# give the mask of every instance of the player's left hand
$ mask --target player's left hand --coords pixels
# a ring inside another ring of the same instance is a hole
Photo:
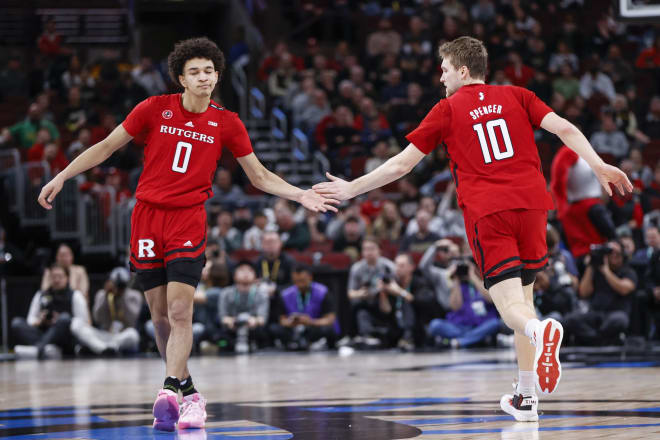
[[[312,211],[317,212],[326,212],[329,210],[337,213],[338,209],[334,205],[339,204],[338,200],[324,196],[312,189],[309,189],[304,191],[302,196],[300,202],[304,207]]]
[[[321,195],[342,201],[349,199],[353,197],[350,190],[351,183],[340,178],[334,176],[327,172],[326,173],[326,177],[331,181],[318,183],[311,188]]]
[[[621,196],[625,196],[626,191],[633,192],[634,187],[625,173],[616,167],[604,163],[599,167],[593,170],[602,185],[605,189],[609,196],[612,196],[612,191],[610,185],[610,183],[616,187]]]

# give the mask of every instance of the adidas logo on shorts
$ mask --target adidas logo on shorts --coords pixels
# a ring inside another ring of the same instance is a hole
[[[193,243],[189,240],[190,241],[185,242],[183,246],[186,247],[193,247]]]

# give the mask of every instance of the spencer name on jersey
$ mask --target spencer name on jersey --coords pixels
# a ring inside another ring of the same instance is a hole
[[[125,130],[133,137],[142,132],[146,132],[146,142],[144,150],[144,167],[138,183],[136,198],[141,201],[164,209],[189,207],[202,204],[212,196],[212,181],[223,147],[227,147],[236,158],[251,154],[252,148],[245,127],[235,113],[225,110],[212,102],[204,113],[193,113],[186,111],[181,102],[181,94],[171,94],[151,97],[138,104],[122,123]]]
[[[175,127],[164,125],[160,125],[160,133],[164,133],[177,136],[186,138],[190,138],[194,140],[199,140],[210,144],[214,143],[214,136],[208,136],[205,134],[200,133]]]
[[[488,115],[493,113],[500,114],[502,113],[502,105],[488,105],[486,106],[481,106],[476,108],[469,113],[473,120],[475,120],[482,116]]]
[[[441,144],[445,147],[450,161],[450,169],[456,184],[458,201],[466,216],[474,220],[499,211],[515,209],[553,209],[552,199],[546,188],[546,182],[541,170],[541,164],[534,138],[533,128],[539,126],[543,118],[552,110],[530,91],[519,87],[474,84],[463,86],[450,97],[439,101],[415,130],[405,137],[426,155]]]

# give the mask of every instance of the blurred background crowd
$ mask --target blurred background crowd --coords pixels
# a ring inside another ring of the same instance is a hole
[[[609,1],[570,0],[556,1],[479,0],[329,1],[284,0],[279,2],[236,2],[248,21],[222,33],[228,69],[214,99],[237,112],[242,98],[230,72],[242,70],[251,86],[250,97],[261,98],[262,121],[251,109],[241,114],[255,143],[262,123],[271,112],[286,123],[276,142],[304,139],[306,158],[323,158],[324,169],[350,180],[372,170],[406,146],[405,137],[444,94],[436,49],[440,43],[467,34],[484,40],[490,54],[487,83],[528,87],[560,114],[579,126],[605,161],[622,167],[636,187],[632,195],[607,197],[586,165],[549,133],[535,133],[544,172],[558,209],[550,213],[547,236],[550,264],[536,276],[538,314],[562,321],[570,344],[621,343],[657,340],[660,306],[660,36],[658,27],[618,22]],[[208,227],[207,264],[195,296],[195,351],[247,351],[268,348],[298,350],[352,347],[413,349],[511,345],[512,337],[501,323],[470,255],[445,149],[440,145],[407,177],[341,206],[339,214],[313,214],[282,200],[266,197],[251,186],[228,151],[224,154],[213,181],[213,197],[207,201]],[[148,96],[178,91],[168,78],[163,51],[132,56],[113,45],[89,47],[68,43],[56,15],[39,16],[39,35],[34,47],[3,49],[0,70],[0,169],[3,177],[0,247],[9,256],[0,267],[9,280],[38,276],[41,284],[12,302],[11,339],[18,355],[56,357],[65,354],[111,355],[156,349],[148,310],[127,269],[126,249],[100,253],[84,237],[53,238],[53,220],[35,226],[24,222],[9,201],[36,195],[47,177],[56,174],[85,149],[107,136],[135,105]],[[98,167],[75,180],[72,191],[85,195],[103,194],[112,198],[92,205],[77,227],[89,229],[88,217],[103,225],[119,209],[129,216],[141,168],[143,141],[139,136]],[[56,206],[70,223],[78,211]],[[16,169],[25,177],[25,187],[11,180]],[[263,151],[276,148],[266,140]]]

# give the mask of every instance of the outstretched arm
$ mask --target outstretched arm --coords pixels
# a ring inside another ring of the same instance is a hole
[[[53,207],[51,204],[57,194],[60,192],[65,181],[102,163],[115,151],[123,146],[131,140],[132,136],[120,124],[104,139],[86,150],[81,154],[63,170],[59,173],[47,184],[43,187],[38,199],[39,204],[49,210]]]
[[[338,201],[331,198],[327,198],[320,195],[311,189],[307,190],[303,190],[288,183],[278,176],[265,168],[254,153],[249,154],[238,158],[237,160],[247,175],[251,183],[257,188],[265,192],[300,203],[306,208],[316,212],[325,212],[329,210],[337,212],[337,208],[332,204],[338,204]]]
[[[619,169],[604,162],[593,149],[590,143],[582,133],[575,125],[553,112],[549,112],[542,120],[540,126],[544,129],[553,133],[560,137],[564,144],[570,148],[587,162],[594,172],[602,185],[610,196],[612,196],[612,191],[609,184],[611,183],[617,188],[621,195],[624,195],[626,190],[632,192],[633,186],[626,175]]]
[[[373,171],[350,182],[344,180],[331,175],[327,172],[327,176],[331,181],[317,184],[313,186],[314,190],[325,197],[329,197],[340,200],[345,200],[380,187],[398,179],[407,174],[424,158],[425,154],[411,143],[401,152],[384,163]]]

